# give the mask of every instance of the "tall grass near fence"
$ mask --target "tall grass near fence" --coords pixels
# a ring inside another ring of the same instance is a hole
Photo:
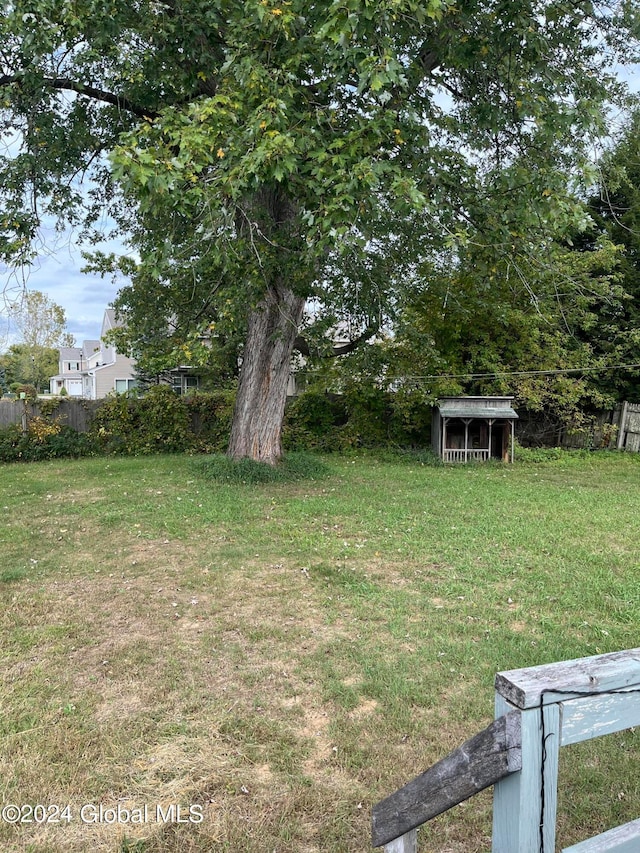
[[[71,820],[55,824],[0,825],[0,847],[12,853],[73,853],[77,851],[269,851],[354,853],[368,848],[370,807],[491,721],[494,672],[636,646],[640,608],[640,456],[613,454],[577,454],[517,465],[429,466],[414,457],[325,456],[323,472],[298,481],[247,485],[211,479],[199,459],[177,456],[92,458],[0,467],[0,522],[1,798],[5,804],[70,804]],[[639,747],[637,733],[568,748],[561,767],[560,840],[565,845],[640,814]],[[435,820],[422,832],[420,851],[466,853],[489,850],[491,803],[487,793]],[[84,823],[78,818],[81,805],[151,809],[146,823]],[[201,808],[203,822],[157,823],[156,805]]]

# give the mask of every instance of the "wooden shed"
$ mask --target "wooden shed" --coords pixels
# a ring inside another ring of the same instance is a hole
[[[432,448],[446,462],[466,462],[470,460],[484,461],[494,459],[513,462],[514,426],[518,416],[512,406],[513,397],[470,397],[449,397],[441,398],[433,409],[432,432]]]

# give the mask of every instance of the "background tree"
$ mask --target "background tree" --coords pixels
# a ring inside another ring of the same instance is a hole
[[[603,236],[588,249],[552,242],[522,251],[501,261],[472,245],[454,257],[440,258],[440,265],[417,271],[418,282],[409,286],[394,334],[367,354],[374,374],[406,395],[433,402],[438,396],[464,394],[514,394],[520,407],[531,412],[544,412],[559,428],[578,423],[583,413],[613,406],[616,396],[609,366],[616,364],[606,346],[614,328],[605,319],[622,313],[629,298],[622,285],[620,273],[621,251]],[[367,374],[367,366],[360,355],[361,369]]]
[[[12,325],[16,331],[20,343],[12,345],[3,360],[9,382],[19,382],[31,384],[39,391],[48,386],[49,378],[58,371],[58,347],[74,345],[73,336],[65,331],[66,319],[64,310],[47,296],[39,291],[26,291],[20,303],[12,305],[9,311]]]
[[[2,390],[6,392],[11,386],[20,385],[32,385],[40,392],[48,388],[50,378],[57,373],[59,364],[58,349],[45,347],[29,347],[24,344],[14,344],[9,347],[7,352],[0,356],[0,368],[4,373],[5,386]]]
[[[601,329],[599,350],[605,356],[622,364],[640,364],[640,113],[636,112],[602,163],[598,194],[591,198],[589,208],[594,220],[594,227],[582,236],[582,242],[590,246],[603,234],[621,248],[620,279],[628,298],[614,312],[604,311],[598,325]],[[619,399],[640,400],[640,369],[622,370],[608,378],[610,388],[612,383]]]
[[[450,0],[287,0],[158,0],[61,3],[57,0],[15,0],[2,15],[4,134],[22,148],[0,171],[5,211],[2,256],[27,260],[41,213],[77,218],[83,202],[76,180],[80,173],[95,183],[84,224],[91,227],[106,203],[141,260],[121,267],[132,279],[116,303],[132,331],[132,350],[146,346],[135,331],[149,313],[174,321],[187,337],[218,321],[243,330],[242,364],[229,453],[275,462],[281,453],[280,436],[290,362],[307,302],[336,316],[347,316],[361,341],[394,310],[398,285],[411,263],[475,236],[499,255],[512,253],[514,243],[573,221],[579,209],[567,188],[567,172],[583,168],[590,138],[603,130],[603,105],[618,88],[608,70],[635,43],[624,18],[626,4],[525,0],[454,3]],[[116,261],[102,258],[102,269],[117,267]]]

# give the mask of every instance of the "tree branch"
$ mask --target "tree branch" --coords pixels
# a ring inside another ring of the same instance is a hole
[[[122,110],[133,114],[141,118],[153,119],[158,117],[159,113],[153,110],[147,109],[133,102],[129,98],[100,89],[63,77],[44,78],[42,82],[47,88],[74,92],[92,99],[113,105]],[[0,87],[22,83],[22,74],[0,76]]]
[[[294,342],[294,350],[298,352],[305,357],[335,358],[353,352],[364,343],[372,338],[379,330],[379,323],[376,322],[365,329],[363,333],[353,340],[341,345],[334,345],[332,354],[325,354],[312,351],[307,340],[302,336],[297,336]]]

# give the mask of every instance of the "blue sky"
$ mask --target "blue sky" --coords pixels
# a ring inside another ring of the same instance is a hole
[[[84,262],[74,234],[65,233],[50,241],[46,252],[39,255],[32,267],[25,272],[25,284],[28,289],[41,291],[65,310],[67,321],[67,331],[73,335],[77,344],[81,345],[84,340],[99,339],[104,311],[116,296],[117,287],[110,278],[80,272]],[[0,286],[6,288],[9,299],[19,296],[21,281],[5,272],[0,272]],[[10,332],[6,318],[0,311],[0,351]],[[114,245],[112,249],[116,251],[121,248]]]

